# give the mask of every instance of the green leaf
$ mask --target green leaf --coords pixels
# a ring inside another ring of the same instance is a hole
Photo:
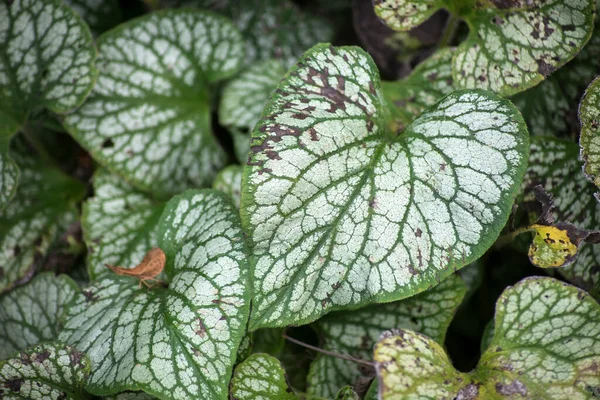
[[[60,344],[49,343],[36,346],[15,355],[11,358],[0,362],[0,397],[7,400],[15,400],[19,399],[30,400],[86,399],[82,388],[90,371],[90,361],[85,355],[70,347]]]
[[[576,111],[580,100],[586,86],[595,77],[600,74],[600,59],[597,55],[600,51],[600,25],[594,31],[589,41],[577,56],[570,62],[546,80],[533,88],[515,95],[511,100],[518,107],[527,123],[531,135],[548,136],[552,135],[577,137],[580,126],[576,116]]]
[[[454,92],[426,111],[398,136],[388,130],[378,73],[370,57],[360,49],[318,45],[306,53],[281,83],[267,105],[262,118],[253,134],[252,151],[243,177],[241,216],[253,247],[254,301],[249,330],[311,322],[330,311],[355,308],[372,303],[400,300],[424,290],[480,256],[493,243],[506,221],[525,169],[528,152],[528,137],[524,122],[512,104],[488,92],[476,91]]]
[[[269,97],[285,73],[285,69],[281,61],[272,59],[255,63],[237,77],[226,84],[223,90],[219,110],[219,122],[233,134],[234,145],[237,159],[241,163],[245,163],[248,155],[250,138],[247,132],[251,131],[260,118],[263,108]]]
[[[600,187],[600,78],[596,78],[590,85],[581,101],[579,109],[579,117],[581,125],[580,145],[581,149],[581,156],[585,163],[584,170],[588,177],[596,186]]]
[[[96,78],[97,72],[94,64],[96,53],[88,26],[72,11],[58,0],[16,0],[0,4],[0,212],[15,193],[19,177],[18,168],[8,155],[10,140],[26,122],[30,113],[45,108],[57,113],[66,113],[81,104],[90,91]]]
[[[439,343],[444,343],[447,329],[456,310],[460,304],[466,291],[465,285],[458,276],[452,275],[440,284],[413,297],[396,302],[366,307],[355,311],[333,313],[317,321],[314,325],[322,340],[324,349],[367,361],[372,360],[372,349],[383,331],[395,328],[411,329],[427,335]],[[343,385],[354,385],[361,375],[361,366],[356,363],[333,357],[319,354],[310,367],[308,394],[332,399]]]
[[[597,229],[600,224],[600,203],[594,196],[597,188],[589,182],[581,171],[581,165],[578,159],[579,148],[577,144],[570,141],[544,137],[533,137],[531,145],[529,168],[524,178],[523,189],[531,188],[540,183],[545,190],[553,195],[555,207],[552,214],[556,220],[569,222],[582,229]],[[582,287],[595,297],[600,299],[600,246],[584,243],[579,248],[579,253],[576,259],[570,265],[557,269],[559,273],[578,286]],[[523,201],[533,201],[533,195],[526,192]]]
[[[236,165],[230,165],[219,172],[216,177],[213,183],[213,188],[226,194],[230,197],[237,208],[240,208],[241,186],[243,167]]]
[[[234,398],[240,400],[268,400],[272,399],[285,400],[296,400],[297,398],[288,384],[286,380],[285,372],[279,361],[275,358],[263,353],[253,354],[253,355],[237,366],[231,383],[231,393]]]
[[[335,397],[336,400],[360,400],[360,398],[355,392],[351,386],[346,386],[341,389],[338,392]]]
[[[440,8],[445,6],[447,2],[444,0],[373,0],[376,14],[383,22],[393,29],[399,31],[406,31],[416,27],[424,22],[436,12]]]
[[[167,257],[166,274],[169,288],[157,287],[150,289],[140,286],[137,279],[113,275],[104,277],[85,290],[85,296],[68,309],[68,317],[60,338],[90,355],[93,368],[86,389],[95,395],[108,395],[124,390],[141,390],[164,399],[180,399],[197,398],[226,399],[228,383],[238,348],[244,334],[249,310],[249,289],[245,249],[237,211],[226,196],[213,190],[186,191],[168,202],[159,224],[159,244]]]
[[[333,37],[333,32],[329,24],[321,18],[310,15],[302,11],[290,0],[249,0],[233,2],[229,11],[233,20],[246,40],[246,55],[245,62],[250,63],[255,61],[275,59],[280,60],[285,68],[291,67],[305,50],[320,42],[329,42]]]
[[[211,129],[211,91],[216,83],[233,75],[240,66],[243,57],[242,38],[230,21],[225,18],[209,12],[191,9],[159,11],[127,22],[99,37],[97,41],[99,52],[98,63],[100,72],[96,86],[84,105],[65,119],[65,127],[96,160],[140,189],[153,192],[157,196],[166,197],[190,187],[209,185],[219,169],[225,164],[225,154],[213,136]]]
[[[122,20],[121,9],[118,0],[104,0],[100,1],[94,0],[64,0],[66,4],[76,11],[87,23],[92,31],[96,34],[99,34],[115,26]]]
[[[391,117],[391,130],[400,132],[426,109],[436,103],[446,95],[454,91],[451,64],[454,49],[446,48],[438,51],[421,63],[404,79],[391,82],[382,82],[383,95],[388,104]]]
[[[453,60],[453,76],[456,87],[489,89],[506,97],[534,86],[572,59],[589,40],[593,29],[595,10],[595,0],[542,0],[506,2],[497,1],[475,2],[432,0],[409,1],[403,0],[375,0],[376,11],[383,21],[394,29],[407,30],[421,23],[440,7],[448,8],[453,14],[464,19],[469,27],[469,36],[458,48]]]
[[[427,336],[408,330],[398,330],[385,333],[375,348],[378,375],[381,383],[381,398],[407,398],[411,396],[435,399],[468,398],[483,398],[578,399],[591,398],[600,385],[600,306],[586,292],[551,278],[534,277],[525,279],[514,286],[506,289],[496,304],[495,331],[490,346],[482,356],[476,369],[468,374],[456,371],[441,346]]]
[[[85,203],[83,208],[82,225],[85,241],[89,250],[88,257],[88,272],[92,281],[112,272],[107,268],[106,264],[127,268],[136,266],[150,248],[158,247],[158,235],[159,221],[166,203],[155,199],[146,193],[136,190],[117,176],[111,174],[104,170],[98,170],[94,176],[94,196]]]
[[[42,342],[57,339],[65,308],[75,297],[80,292],[75,282],[65,275],[57,276],[51,273],[41,273],[26,285],[15,289],[0,298],[0,359],[8,358],[12,353]]]
[[[12,201],[0,213],[0,293],[31,278],[39,264],[57,238],[77,219],[78,211],[76,205],[85,193],[85,187],[79,182],[74,180],[57,169],[40,160],[33,149],[28,146],[23,136],[19,134],[12,143],[12,156],[20,168],[21,182]]]

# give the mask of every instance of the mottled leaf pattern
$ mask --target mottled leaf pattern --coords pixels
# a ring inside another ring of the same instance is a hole
[[[291,67],[305,50],[320,42],[328,42],[332,39],[333,31],[327,22],[320,18],[304,13],[291,0],[245,0],[233,2],[230,11],[234,22],[242,33],[246,41],[246,53],[245,62],[249,63],[255,61],[275,59],[281,60],[285,68]]]
[[[586,87],[600,72],[600,25],[595,30],[590,40],[578,55],[570,62],[537,86],[514,96],[511,100],[520,110],[527,124],[531,135],[549,136],[553,135],[562,136],[570,135],[576,137],[579,132],[579,123],[577,119],[577,108],[582,95]]]
[[[579,117],[581,125],[580,145],[581,149],[581,156],[585,163],[584,171],[596,186],[600,187],[600,78],[596,78],[590,85],[586,91],[579,108]]]
[[[559,226],[535,224],[529,227],[533,232],[533,238],[528,253],[530,261],[536,266],[543,268],[562,267],[563,265],[571,263],[576,256],[579,243],[574,243],[569,236],[568,229],[562,229]]]
[[[462,2],[448,2],[440,0],[375,0],[376,13],[393,29],[405,30],[418,25],[440,7],[446,7],[466,21],[470,29],[468,37],[458,48],[453,60],[453,76],[456,87],[489,89],[504,96],[515,94],[536,85],[574,57],[590,38],[594,22],[595,0],[535,0],[529,1],[521,0],[510,2],[493,0],[468,6]]]
[[[30,112],[45,106],[54,112],[63,113],[72,110],[82,102],[93,86],[97,73],[94,63],[96,55],[89,29],[73,11],[58,0],[16,0],[9,2],[0,2],[0,212],[15,193],[19,177],[18,168],[8,155],[11,138],[26,121]]]
[[[4,361],[0,361],[0,398],[8,400],[58,400],[62,399],[71,400],[86,399],[82,389],[90,370],[90,363],[88,357],[71,347],[60,344],[49,343],[36,346],[19,353]]]
[[[529,167],[524,180],[524,189],[531,188],[538,184],[542,184],[545,190],[553,195],[555,208],[554,213],[556,220],[568,222],[582,229],[597,229],[600,224],[600,202],[593,196],[597,188],[587,180],[581,169],[581,164],[578,160],[579,149],[577,144],[566,140],[562,140],[545,137],[536,137],[532,139]],[[600,299],[600,246],[583,243],[579,249],[579,254],[572,264],[556,270],[578,286],[582,287],[595,297]],[[526,192],[525,201],[534,201],[532,194]]]
[[[403,31],[409,30],[419,25],[424,22],[438,9],[444,6],[446,2],[445,0],[372,0],[375,8],[376,13],[380,19],[394,30]]]
[[[595,0],[554,0],[546,1],[536,0],[530,1],[520,0],[506,8],[486,6],[477,9],[466,18],[471,28],[468,39],[460,45],[454,58],[453,75],[457,87],[489,89],[503,95],[511,95],[536,85],[574,57],[587,42],[592,33],[595,4]]]
[[[505,290],[496,305],[495,330],[490,346],[482,356],[476,370],[469,374],[461,373],[455,370],[441,346],[431,339],[421,334],[407,330],[392,331],[383,335],[375,350],[382,400],[415,397],[431,399],[519,398],[546,399],[590,399],[600,385],[600,306],[586,293],[575,287],[550,278],[528,278]]]
[[[218,173],[213,184],[213,188],[222,192],[230,196],[237,208],[240,208],[241,186],[243,167],[236,165],[230,165],[222,170]]]
[[[242,38],[234,26],[225,18],[205,11],[186,9],[161,11],[129,21],[102,35],[97,42],[99,53],[98,62],[100,73],[92,94],[82,107],[65,119],[65,127],[102,165],[126,178],[131,184],[160,196],[166,196],[194,186],[209,185],[219,168],[224,165],[225,154],[212,135],[210,119],[210,86],[233,75],[239,67],[243,57]]]
[[[158,245],[158,234],[159,220],[165,206],[165,202],[153,199],[150,195],[136,190],[117,176],[108,173],[104,170],[99,170],[94,176],[94,196],[84,204],[82,220],[85,241],[89,249],[88,260],[88,272],[92,280],[111,273],[106,264],[132,268],[140,262],[148,250]]]
[[[268,60],[255,63],[224,87],[219,108],[219,122],[227,128],[232,134],[236,156],[240,163],[246,162],[250,145],[249,133],[258,121],[267,100],[285,73],[285,69],[280,60]]]
[[[80,183],[67,176],[57,169],[49,166],[39,159],[34,150],[28,147],[23,137],[19,135],[13,139],[11,155],[20,167],[20,183],[13,199],[0,214],[0,292],[8,289],[14,285],[31,278],[38,264],[55,241],[78,216],[76,204],[85,194],[85,187]]]
[[[83,297],[69,309],[69,316],[60,338],[90,355],[93,370],[85,389],[97,395],[111,394],[124,390],[143,390],[164,399],[182,399],[195,398],[226,399],[228,383],[238,347],[245,332],[249,306],[246,257],[242,235],[236,210],[226,196],[213,190],[187,191],[172,199],[167,205],[159,223],[159,246],[166,252],[168,288],[140,288],[136,279],[114,275],[105,277],[86,289]]]
[[[311,322],[329,311],[357,307],[374,302],[394,301],[416,294],[477,258],[492,244],[505,223],[525,169],[529,141],[524,123],[512,104],[489,93],[478,91],[453,93],[425,112],[398,136],[386,130],[385,112],[377,70],[369,56],[359,49],[319,45],[308,51],[282,82],[270,100],[253,135],[252,149],[243,179],[241,215],[254,248],[254,300],[250,329]]]
[[[51,273],[42,273],[35,277],[31,282],[8,293],[0,298],[0,359],[5,359],[13,353],[44,341],[50,341],[57,339],[65,308],[75,297],[80,292],[75,282],[65,275],[57,276]]]
[[[382,91],[389,108],[391,117],[389,130],[400,132],[426,109],[454,90],[451,67],[453,49],[446,48],[436,52],[416,67],[407,78],[397,81],[382,83]]]
[[[465,285],[458,276],[452,275],[437,286],[413,297],[396,302],[366,307],[358,310],[333,313],[317,321],[314,326],[324,342],[322,347],[328,350],[368,361],[372,359],[373,346],[378,340],[382,332],[396,328],[404,328],[423,333],[439,343],[444,343],[447,328],[466,291]],[[358,364],[346,360],[319,354],[311,366],[308,393],[317,397],[334,398],[338,390],[345,385],[353,385],[362,374]]]
[[[237,366],[231,384],[231,393],[234,398],[240,400],[270,400],[274,399],[283,400],[296,400],[297,398],[287,383],[284,370],[279,361],[275,358],[263,353],[254,354]]]

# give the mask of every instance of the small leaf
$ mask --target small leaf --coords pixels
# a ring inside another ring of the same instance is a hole
[[[110,273],[105,264],[129,267],[135,266],[148,250],[158,245],[158,230],[159,220],[166,203],[153,199],[150,195],[136,190],[117,176],[109,174],[104,170],[98,170],[94,176],[94,196],[84,203],[82,221],[85,242],[89,249],[88,260],[88,271],[92,281]]]
[[[65,119],[65,127],[96,160],[140,189],[150,191],[157,196],[166,197],[190,187],[209,185],[219,168],[224,165],[225,154],[211,132],[210,114],[211,110],[211,91],[216,83],[233,75],[241,65],[243,55],[242,38],[230,21],[218,15],[200,10],[187,9],[159,11],[127,22],[99,37],[97,41],[99,52],[98,63],[100,71],[97,83],[90,97],[82,107]]]
[[[446,5],[446,0],[373,0],[376,13],[381,20],[393,29],[399,31],[406,31],[416,27],[424,22],[436,12],[440,8]]]
[[[18,187],[13,199],[0,214],[0,292],[5,291],[17,284],[24,283],[32,277],[41,261],[55,241],[78,216],[76,204],[85,195],[85,187],[79,182],[74,180],[57,169],[41,161],[33,149],[29,148],[21,134],[12,141],[12,156],[20,168],[21,183]]]
[[[307,52],[281,83],[267,105],[262,118],[253,133],[252,149],[243,179],[241,215],[253,246],[254,300],[249,330],[312,322],[329,311],[355,308],[372,303],[400,300],[424,290],[480,256],[493,242],[506,222],[526,165],[528,142],[526,128],[517,110],[508,102],[488,92],[476,91],[454,92],[426,111],[398,136],[389,130],[377,70],[369,56],[360,49],[318,45]]]
[[[600,187],[600,78],[596,78],[587,89],[584,96],[581,101],[579,109],[579,117],[581,124],[581,133],[580,138],[581,156],[585,163],[584,170],[588,177],[596,186]]]
[[[243,237],[236,211],[224,194],[211,190],[189,191],[175,197],[167,204],[159,224],[160,239],[159,245],[166,255],[165,272],[169,288],[140,288],[136,279],[112,274],[99,280],[84,291],[85,295],[68,310],[68,317],[60,338],[90,355],[93,368],[86,389],[93,394],[106,395],[125,390],[141,390],[164,399],[182,399],[195,398],[226,399],[228,383],[238,348],[244,334],[249,310],[249,286],[246,275],[247,267]]]
[[[148,281],[159,281],[155,278],[163,271],[166,261],[166,257],[161,248],[151,248],[146,254],[143,260],[137,265],[131,268],[124,268],[119,266],[107,265],[106,266],[118,275],[125,276],[130,276],[138,278],[140,280],[140,284],[144,284],[150,288]]]
[[[18,132],[28,119],[30,112],[45,108],[57,113],[66,113],[81,104],[92,88],[97,74],[94,63],[96,54],[89,29],[83,21],[68,7],[58,0],[16,0],[8,2],[0,2],[0,66],[0,212],[14,194],[19,176],[17,167],[8,155],[10,139]]]
[[[275,59],[280,60],[286,69],[295,63],[305,50],[320,42],[329,42],[333,36],[333,32],[329,24],[321,18],[310,15],[300,10],[294,2],[287,0],[249,0],[245,1],[233,1],[229,11],[233,20],[246,40],[246,62]]]
[[[581,165],[578,159],[579,147],[574,142],[545,137],[532,137],[529,168],[525,176],[523,186],[524,190],[530,189],[539,184],[554,197],[554,207],[551,213],[556,220],[567,222],[576,226],[580,229],[597,229],[600,225],[600,203],[594,196],[597,188],[589,182],[581,171]],[[580,245],[578,257],[571,264],[556,270],[575,284],[583,288],[595,297],[600,298],[600,246],[584,243]],[[524,202],[530,202],[535,200],[532,193],[525,191]]]
[[[297,398],[286,381],[285,372],[279,361],[275,358],[262,353],[252,355],[236,367],[235,371],[231,384],[231,393],[234,398],[240,400],[268,400],[272,399],[285,400],[296,400]]]
[[[8,399],[21,399],[36,400],[49,399],[53,400],[64,399],[75,400],[88,398],[84,393],[82,388],[90,371],[90,361],[85,355],[70,347],[60,344],[47,343],[39,345],[28,349],[4,361],[0,361],[0,398]]]
[[[336,400],[361,400],[361,399],[356,393],[351,386],[346,386],[341,389],[340,389],[335,397]]]
[[[454,49],[446,48],[438,51],[417,66],[407,78],[398,81],[382,83],[382,91],[390,110],[392,126],[388,129],[400,132],[426,109],[438,102],[441,98],[455,90],[451,70],[451,63]]]
[[[529,227],[534,230],[534,237],[529,249],[528,255],[532,263],[537,266],[543,268],[560,267],[573,261],[578,251],[578,243],[574,243],[571,239],[569,234],[568,229],[562,229],[554,224],[549,226],[543,225],[535,224]]]
[[[227,83],[223,90],[219,110],[219,122],[233,134],[234,148],[239,163],[245,163],[247,159],[250,145],[250,138],[247,132],[252,130],[260,118],[263,108],[269,97],[285,73],[285,69],[280,60],[266,60],[254,64],[234,79]]]
[[[227,194],[232,199],[235,206],[239,209],[240,205],[241,191],[241,186],[243,167],[236,165],[230,165],[219,172],[216,177],[213,183],[213,188]]]
[[[121,11],[118,0],[104,0],[100,1],[94,0],[64,0],[66,4],[76,11],[88,24],[91,30],[96,34],[100,34],[118,24],[122,19]]]
[[[458,48],[453,60],[453,76],[456,87],[488,89],[506,97],[536,85],[572,59],[589,40],[594,26],[595,0],[517,1],[513,2],[491,1],[467,5],[459,1],[427,0],[417,2],[402,0],[375,0],[376,11],[385,23],[398,30],[407,30],[421,23],[440,7],[449,8],[452,13],[465,20],[469,28],[469,36]]]
[[[372,360],[372,349],[383,331],[400,327],[417,331],[427,335],[439,343],[443,343],[451,320],[466,291],[465,285],[458,276],[452,275],[438,285],[413,297],[396,302],[366,307],[358,310],[332,313],[317,321],[314,325],[322,340],[324,349],[367,361]],[[361,365],[338,358],[319,354],[310,369],[308,394],[319,397],[334,398],[337,391],[345,385],[354,384],[361,378],[361,371],[369,383],[374,371],[364,370]]]
[[[65,308],[75,297],[79,291],[77,286],[67,275],[56,276],[51,273],[41,273],[25,286],[19,287],[0,298],[0,359],[5,359],[13,353],[39,343],[57,339]]]
[[[391,331],[383,335],[375,350],[382,399],[403,398],[414,396],[439,399],[465,398],[505,398],[560,399],[591,398],[600,384],[600,306],[586,293],[574,287],[551,278],[528,278],[505,290],[496,305],[495,330],[491,344],[482,356],[477,368],[469,374],[457,372],[440,345],[424,335],[408,330]]]
[[[543,82],[532,88],[516,95],[511,99],[521,112],[527,124],[531,135],[547,136],[551,135],[576,137],[580,128],[575,112],[587,84],[600,74],[600,57],[596,56],[600,53],[600,24],[594,31],[589,41],[581,51],[574,59]]]

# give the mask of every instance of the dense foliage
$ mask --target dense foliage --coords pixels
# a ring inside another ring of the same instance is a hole
[[[0,399],[465,399],[594,399],[600,395],[600,44],[595,0],[134,0],[0,0]]]

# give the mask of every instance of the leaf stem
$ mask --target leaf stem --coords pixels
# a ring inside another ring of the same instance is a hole
[[[443,48],[449,46],[451,42],[454,38],[456,31],[460,23],[460,18],[457,17],[451,12],[446,22],[442,36],[438,44],[438,48]]]
[[[522,227],[517,229],[512,232],[503,235],[498,238],[495,243],[494,247],[497,249],[505,246],[513,241],[515,237],[523,233],[529,232],[533,230],[530,226],[525,226],[527,227]]]
[[[282,337],[291,342],[314,351],[330,356],[357,363],[369,366],[375,369],[375,363],[367,361],[362,359],[325,350],[315,346],[310,345],[306,343],[302,342],[287,335],[285,331],[282,333]]]

